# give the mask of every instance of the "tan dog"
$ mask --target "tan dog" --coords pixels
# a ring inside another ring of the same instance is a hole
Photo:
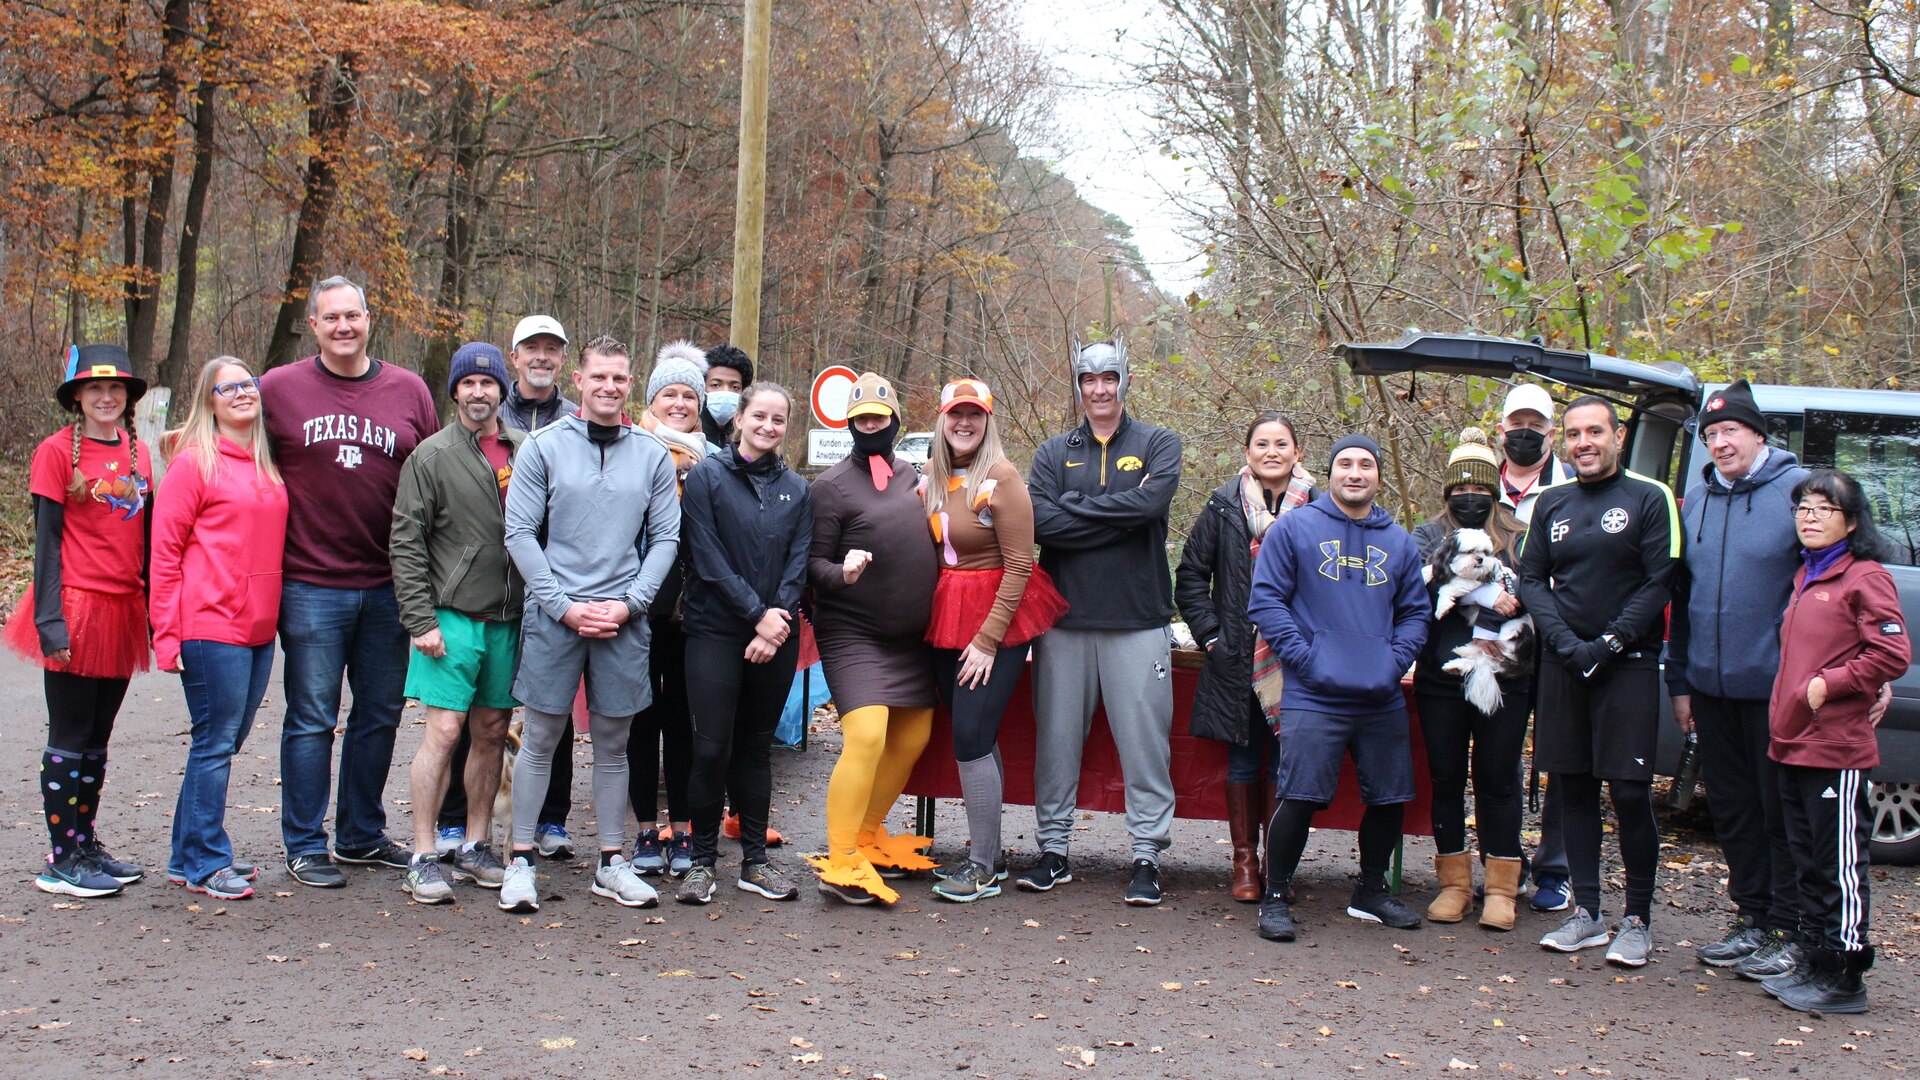
[[[506,734],[502,762],[502,773],[499,787],[493,802],[493,819],[497,825],[504,824],[511,831],[511,821],[513,774],[518,752],[521,746],[524,718],[517,710],[511,720]]]

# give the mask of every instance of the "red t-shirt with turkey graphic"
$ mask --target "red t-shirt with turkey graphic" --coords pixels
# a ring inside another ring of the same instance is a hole
[[[152,462],[145,444],[138,447],[138,473],[129,457],[133,444],[125,433],[112,445],[83,437],[78,470],[84,481],[84,490],[76,496],[68,489],[73,475],[73,427],[69,425],[47,438],[35,449],[30,466],[30,493],[63,503],[64,525],[61,547],[61,579],[63,586],[116,595],[137,594],[143,590],[142,573],[145,557],[145,533]]]

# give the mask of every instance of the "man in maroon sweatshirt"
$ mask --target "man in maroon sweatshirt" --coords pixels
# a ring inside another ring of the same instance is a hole
[[[308,300],[308,323],[318,343],[318,354],[267,372],[260,380],[268,436],[287,487],[290,505],[280,620],[286,702],[281,744],[282,828],[289,872],[297,881],[314,887],[341,887],[346,880],[334,861],[405,868],[410,853],[386,837],[383,796],[401,710],[410,639],[399,619],[388,553],[393,504],[402,464],[417,444],[440,426],[431,393],[418,374],[367,356],[370,317],[362,288],[345,277],[330,277],[315,283]],[[353,698],[342,743],[333,851],[330,857],[325,821],[344,676]]]

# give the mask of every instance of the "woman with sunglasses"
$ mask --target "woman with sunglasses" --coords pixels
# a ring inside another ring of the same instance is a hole
[[[145,571],[151,463],[131,427],[129,414],[147,387],[134,376],[125,350],[115,345],[71,346],[56,399],[75,419],[36,447],[29,467],[35,526],[34,583],[6,628],[7,645],[42,667],[49,731],[41,761],[40,786],[51,849],[35,885],[44,892],[81,897],[111,896],[143,876],[142,868],[116,859],[99,842],[95,826],[111,734],[132,675],[149,664]]]
[[[167,434],[171,463],[158,491],[154,520],[151,613],[157,667],[180,674],[191,721],[191,741],[173,822],[169,879],[218,900],[250,898],[255,867],[235,860],[224,822],[231,763],[247,737],[270,678],[281,591],[281,566],[288,511],[288,498],[263,431],[259,385],[242,361],[225,355],[208,362],[198,375],[186,424]]]
[[[1770,702],[1770,759],[1774,761],[1788,843],[1798,877],[1803,959],[1795,971],[1762,984],[1785,1005],[1804,1012],[1859,1013],[1868,1009],[1863,974],[1874,962],[1874,948],[1869,942],[1869,909],[1867,772],[1880,763],[1873,707],[1881,687],[1906,673],[1912,657],[1907,628],[1893,579],[1882,563],[1892,552],[1877,530],[1861,484],[1844,472],[1820,469],[1799,483],[1793,493],[1795,522],[1804,557],[1780,629],[1781,659]]]

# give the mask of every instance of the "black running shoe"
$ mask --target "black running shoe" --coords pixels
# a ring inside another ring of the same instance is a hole
[[[1159,880],[1157,863],[1143,858],[1134,860],[1132,877],[1124,899],[1127,904],[1135,906],[1154,906],[1162,903],[1163,893]]]
[[[143,868],[117,859],[113,856],[95,839],[80,843],[79,849],[83,855],[88,856],[102,872],[124,885],[139,882],[145,874]]]
[[[406,870],[411,864],[411,852],[383,836],[378,843],[368,848],[354,849],[335,847],[334,856],[337,861],[360,865],[377,865]]]
[[[321,888],[338,888],[346,886],[346,878],[328,855],[323,853],[295,857],[287,861],[287,869],[294,880],[304,885]]]
[[[1296,926],[1290,911],[1291,885],[1289,881],[1277,890],[1270,890],[1262,899],[1258,915],[1258,931],[1260,936],[1267,940],[1289,942],[1296,939]]]
[[[1382,877],[1367,875],[1357,882],[1349,902],[1347,915],[1363,921],[1378,923],[1397,929],[1413,929],[1422,926],[1421,918],[1389,890]]]
[[[1057,885],[1069,883],[1073,878],[1066,855],[1044,851],[1036,865],[1016,878],[1016,886],[1023,891],[1043,892],[1049,891]]]

